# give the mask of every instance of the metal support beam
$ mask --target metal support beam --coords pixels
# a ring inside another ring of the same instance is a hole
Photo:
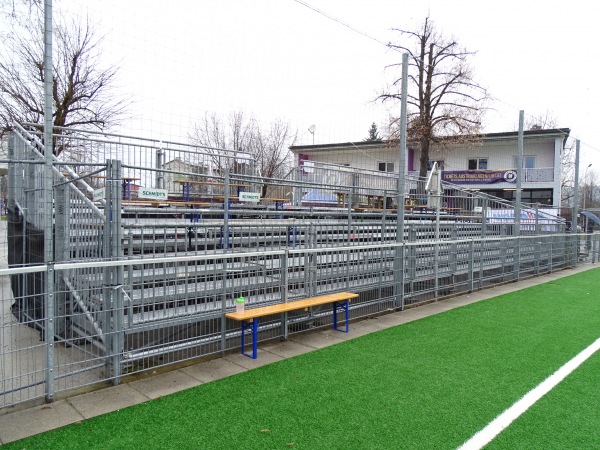
[[[46,319],[45,330],[45,336],[47,347],[46,372],[46,393],[45,398],[47,402],[53,401],[54,389],[54,338],[55,334],[54,321],[55,312],[54,307],[54,273],[53,264],[54,258],[53,235],[53,120],[52,116],[53,96],[52,30],[53,26],[52,17],[52,0],[45,0],[44,7],[44,132],[44,157],[45,163],[43,179],[44,227],[44,261],[48,266],[45,282],[45,315]]]

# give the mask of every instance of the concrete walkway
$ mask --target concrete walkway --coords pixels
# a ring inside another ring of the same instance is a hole
[[[253,360],[238,353],[230,353],[221,358],[203,362],[163,373],[142,375],[137,380],[56,401],[50,404],[38,405],[24,409],[10,408],[0,412],[0,444],[7,443],[150,400],[281,360],[394,326],[399,325],[482,300],[547,282],[595,268],[600,266],[584,263],[576,268],[569,269],[452,298],[410,309],[352,323],[348,334],[325,330],[292,335],[286,342],[264,343],[259,346],[258,360]]]

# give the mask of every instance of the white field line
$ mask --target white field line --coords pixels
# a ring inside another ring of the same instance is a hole
[[[489,443],[515,420],[563,380],[578,367],[600,349],[600,338],[593,343],[556,371],[550,376],[497,417],[481,430],[460,446],[458,450],[479,450]]]

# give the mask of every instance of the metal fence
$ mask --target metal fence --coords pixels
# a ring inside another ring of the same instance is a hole
[[[565,233],[563,220],[537,210],[515,234],[514,214],[494,215],[487,211],[509,210],[511,205],[450,186],[443,192],[448,205],[437,208],[403,199],[404,222],[398,223],[398,201],[385,201],[395,182],[390,176],[333,167],[304,174],[296,170],[285,180],[262,179],[240,153],[193,148],[168,143],[69,137],[68,148],[77,150],[75,159],[66,149],[53,166],[53,216],[44,215],[43,192],[44,167],[39,137],[22,129],[12,135],[9,151],[9,220],[0,222],[0,236],[5,264],[0,270],[2,292],[0,408],[39,398],[51,399],[57,393],[101,382],[119,383],[123,376],[167,364],[222,353],[240,346],[239,324],[227,321],[224,314],[234,309],[234,299],[243,295],[249,308],[342,291],[358,292],[359,297],[351,306],[351,319],[361,318],[576,265],[581,258],[598,258],[598,236]],[[263,341],[332,324],[329,310],[315,308],[262,320],[258,340]],[[54,261],[43,261],[44,230],[53,223]],[[165,189],[167,196],[159,200],[140,197],[140,189]],[[260,201],[244,203],[240,192],[260,193]],[[315,191],[331,194],[331,203],[307,194]],[[85,151],[94,153],[95,158],[84,158]]]

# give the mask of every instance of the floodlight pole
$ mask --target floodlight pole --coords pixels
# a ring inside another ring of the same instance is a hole
[[[404,309],[404,196],[406,179],[407,163],[407,141],[406,137],[407,127],[407,102],[408,80],[408,53],[403,53],[402,58],[401,106],[400,123],[399,169],[397,191],[397,218],[396,241],[398,245],[396,248],[394,262],[394,276],[395,306],[399,309]]]
[[[44,333],[46,344],[46,357],[45,398],[46,402],[52,402],[54,391],[54,338],[55,332],[54,317],[55,313],[54,309],[54,257],[53,234],[53,123],[52,115],[53,95],[52,32],[52,0],[45,0],[44,7],[44,125],[44,167],[43,184],[44,206],[44,261],[47,267],[45,281],[45,328]]]
[[[571,224],[572,230],[573,248],[574,246],[573,255],[573,264],[576,264],[578,256],[578,252],[579,238],[577,234],[578,218],[579,187],[579,173],[580,151],[580,142],[578,138],[576,141],[575,163],[574,186],[574,194],[572,216]]]
[[[572,214],[572,227],[576,227],[573,229],[577,230],[578,213],[579,191],[579,172],[580,146],[580,142],[577,138],[576,142],[575,163],[574,186],[574,194]]]
[[[522,192],[523,157],[524,137],[524,110],[519,110],[519,126],[517,147],[516,164],[517,165],[516,170],[517,173],[515,199],[515,229],[512,234],[520,237],[521,208]]]
[[[514,213],[514,225],[513,236],[516,236],[513,248],[513,269],[515,281],[518,281],[520,277],[520,239],[521,231],[522,189],[523,161],[524,131],[524,110],[519,110],[519,126],[516,161],[517,165],[516,170],[517,174],[516,185],[516,193]]]

